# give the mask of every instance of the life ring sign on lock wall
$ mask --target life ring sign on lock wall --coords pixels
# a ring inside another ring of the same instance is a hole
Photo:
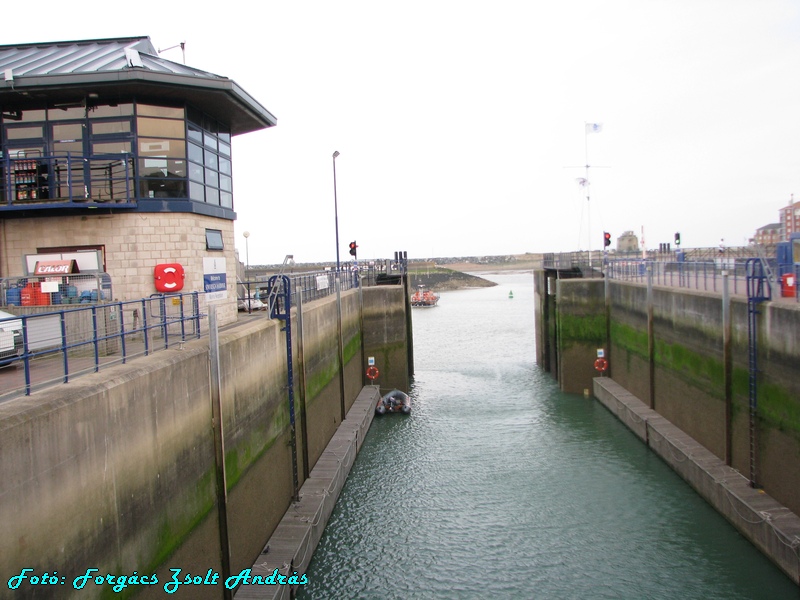
[[[184,267],[178,263],[166,263],[164,264],[157,264],[154,269],[154,280],[156,291],[164,293],[177,292],[183,289],[185,276]]]
[[[605,350],[601,348],[597,350],[597,357],[594,363],[594,367],[602,376],[607,370],[609,365],[608,361],[605,357]]]

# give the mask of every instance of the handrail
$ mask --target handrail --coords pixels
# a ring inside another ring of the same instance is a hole
[[[23,210],[78,205],[82,206],[111,203],[131,206],[135,204],[134,181],[134,157],[132,153],[86,155],[68,153],[64,156],[44,155],[5,156],[0,164],[0,210]]]
[[[201,337],[200,319],[206,316],[200,313],[199,300],[201,292],[157,294],[138,300],[73,305],[58,310],[59,305],[50,305],[47,312],[14,316],[0,320],[0,367],[13,362],[22,364],[23,368],[3,372],[3,388],[0,392],[0,401],[22,394],[26,395],[55,383],[66,383],[83,374],[96,372],[111,365],[124,364],[134,358],[151,354]],[[334,270],[290,275],[294,303],[302,293],[304,303],[334,293]],[[406,272],[405,260],[368,267],[340,278],[343,289],[379,284],[379,275],[384,272],[402,274]],[[247,284],[266,288],[267,280]]]
[[[336,271],[329,269],[297,273],[288,275],[291,282],[292,305],[296,306],[298,302],[298,297],[301,293],[304,303],[335,294],[335,280]],[[378,279],[381,274],[405,274],[407,266],[404,260],[380,260],[370,264],[361,264],[357,271],[350,265],[343,265],[340,274],[341,291],[346,291],[361,286],[370,287],[378,284]],[[238,281],[240,309],[249,312],[261,310],[268,310],[268,303],[264,302],[264,307],[259,306],[254,300],[263,301],[268,299],[270,289],[267,276],[263,279]]]
[[[66,383],[74,376],[99,370],[114,364],[124,364],[132,358],[143,356],[201,337],[200,320],[203,316],[199,311],[199,291],[182,294],[160,295],[133,301],[86,305],[36,314],[20,315],[0,320],[0,329],[5,329],[0,340],[0,365],[19,361],[25,367],[17,385],[6,386],[0,394],[0,399],[21,393],[29,396],[33,391],[60,381]],[[7,342],[20,329],[23,343],[12,348]],[[61,357],[61,361],[41,361],[55,356]]]
[[[684,262],[645,261],[641,260],[627,261],[608,261],[604,267],[605,276],[610,279],[646,283],[648,268],[652,274],[654,285],[658,285],[722,293],[723,276],[727,276],[732,294],[747,296],[747,267],[748,261],[719,259],[718,261]],[[797,286],[786,287],[784,281],[775,282],[776,291],[772,297],[794,297],[795,301],[800,302],[797,292]],[[761,264],[765,273],[778,271],[774,261],[755,258]],[[791,267],[795,282],[800,274],[800,264],[796,264]]]

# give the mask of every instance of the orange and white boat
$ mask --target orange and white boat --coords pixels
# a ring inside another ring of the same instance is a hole
[[[439,295],[432,291],[427,289],[424,285],[419,285],[417,289],[411,298],[411,307],[432,307],[437,305],[439,299]]]

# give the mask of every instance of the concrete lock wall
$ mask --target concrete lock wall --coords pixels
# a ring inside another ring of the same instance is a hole
[[[536,359],[537,363],[548,372],[556,372],[555,349],[555,323],[556,319],[555,302],[555,294],[556,280],[553,273],[542,271],[534,271],[534,313],[535,323]]]
[[[748,310],[746,299],[730,299],[730,341],[725,345],[722,295],[654,286],[650,295],[646,285],[604,280],[558,280],[555,315],[547,319],[554,303],[542,300],[537,309],[537,327],[547,338],[548,347],[555,347],[554,358],[537,349],[538,360],[547,360],[563,391],[580,392],[592,385],[586,381],[599,374],[591,368],[597,348],[605,347],[610,368],[604,373],[746,477],[750,471],[749,359]],[[758,363],[755,479],[758,485],[793,512],[800,513],[800,380],[797,376],[797,366],[800,362],[800,306],[792,304],[764,303],[757,318],[757,351]],[[545,285],[545,276],[538,276],[536,285]]]
[[[556,304],[555,333],[558,350],[558,378],[562,390],[571,393],[581,393],[592,388],[592,380],[597,374],[594,367],[598,349],[605,349],[606,339],[606,321],[602,280],[582,279],[566,279],[556,281]]]
[[[410,369],[408,357],[408,335],[406,324],[407,303],[398,300],[398,288],[393,286],[378,286],[364,289],[365,308],[364,313],[364,335],[365,359],[362,372],[366,372],[369,356],[373,357],[380,373],[374,382],[384,393],[396,388],[406,390]]]
[[[55,570],[71,579],[94,567],[101,574],[156,573],[162,583],[171,578],[170,566],[197,573],[221,569],[212,420],[208,338],[186,343],[182,349],[167,350],[0,405],[0,523],[0,571],[9,577],[29,567],[39,574]],[[286,341],[281,322],[253,315],[219,332],[219,354],[228,499],[227,506],[232,572],[251,566],[291,502],[294,490],[287,384]],[[334,296],[292,309],[292,340],[299,486],[341,422],[337,302]],[[401,388],[408,390],[407,365],[399,357],[405,350],[404,293],[399,285],[375,290],[351,290],[341,295],[346,409],[350,407],[364,384],[363,354],[368,351],[386,361],[380,370]],[[215,597],[215,586],[192,586],[190,597]],[[37,590],[36,597],[63,597],[63,586]],[[161,585],[137,590],[144,597],[163,597]],[[86,586],[80,597],[99,597],[103,586]],[[369,347],[362,347],[362,313],[364,321],[381,332],[364,331]],[[12,593],[3,585],[0,598]]]

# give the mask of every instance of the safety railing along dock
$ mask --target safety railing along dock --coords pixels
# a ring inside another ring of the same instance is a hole
[[[110,291],[110,279],[106,280],[105,274],[82,274],[85,286],[95,285],[97,291],[72,305],[71,301],[82,298],[70,289],[47,293],[34,286],[27,288],[25,303],[16,293],[11,294],[12,302],[3,306],[12,316],[0,319],[0,401],[33,392],[55,384],[66,383],[79,376],[170,348],[201,336],[200,292],[155,295],[140,300],[120,302],[108,302],[103,300]],[[386,261],[355,270],[351,267],[343,268],[339,275],[339,284],[342,291],[364,286],[398,283],[406,269],[405,261]],[[336,271],[319,271],[289,274],[293,306],[301,295],[304,303],[336,293]],[[252,290],[252,294],[269,294],[268,281],[251,281],[236,287]],[[4,291],[32,285],[34,277],[22,282],[15,278],[12,286],[6,285]],[[70,275],[70,284],[80,288],[77,277]],[[59,294],[59,304],[55,304],[54,294]]]
[[[339,276],[339,283],[342,292],[361,286],[367,287],[397,280],[405,273],[406,265],[401,261],[371,261],[371,264],[360,265],[356,271],[351,265],[342,266]],[[336,270],[318,270],[306,272],[288,274],[291,284],[292,305],[296,306],[301,295],[303,302],[313,301],[336,293]],[[269,291],[269,276],[262,279],[238,282],[239,309],[248,312],[267,309]]]
[[[584,278],[604,277],[615,280],[636,282],[646,284],[651,277],[654,285],[683,288],[711,292],[722,293],[724,279],[727,278],[730,294],[747,296],[747,275],[745,255],[726,253],[713,260],[685,260],[671,261],[657,255],[644,259],[634,254],[615,253],[609,256],[599,253],[575,252],[574,253],[544,254],[542,268],[558,270],[563,273],[572,271]],[[778,264],[775,259],[760,258],[771,277],[773,300],[792,300],[800,303],[798,280],[800,276],[800,264]]]
[[[643,260],[633,261],[607,261],[604,267],[605,276],[611,279],[646,283],[651,276],[653,284],[657,285],[720,293],[723,289],[723,280],[727,277],[730,294],[747,296],[747,275],[746,262],[738,259],[696,262],[671,262]],[[789,298],[800,303],[797,283],[800,272],[800,264],[779,267],[771,261],[766,261],[775,276],[771,283],[773,290],[773,299]]]
[[[17,367],[1,369],[0,399],[21,394],[29,395],[34,391],[56,383],[66,383],[83,374],[97,372],[101,369],[180,344],[201,336],[199,301],[199,292],[185,294],[159,295],[134,301],[65,307],[35,314],[21,315],[0,319],[0,365]]]

